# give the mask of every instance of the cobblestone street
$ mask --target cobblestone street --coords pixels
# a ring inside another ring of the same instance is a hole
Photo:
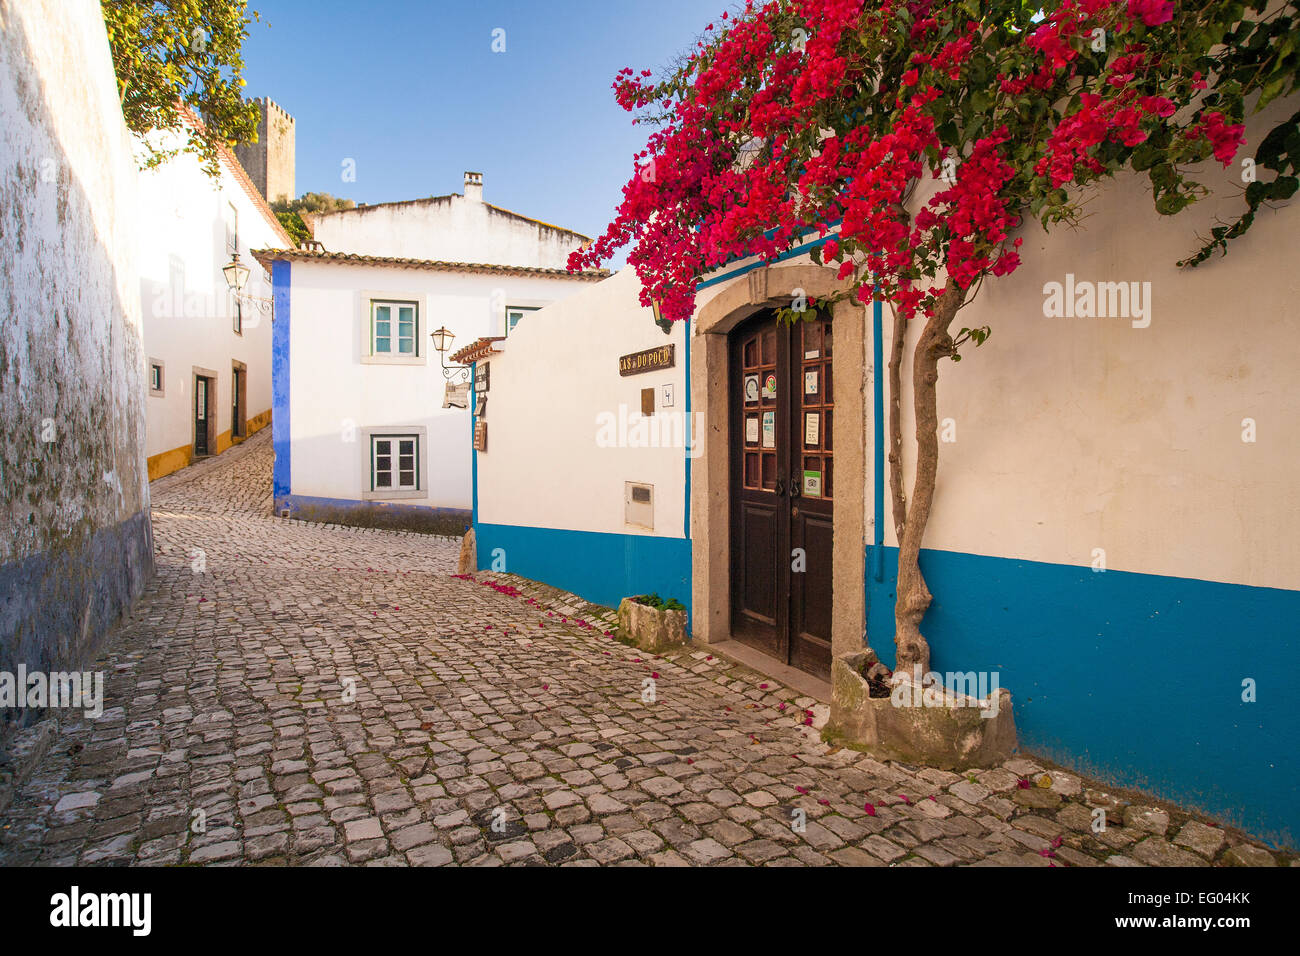
[[[454,576],[458,542],[415,535],[291,522],[270,516],[270,428],[235,450],[153,484],[156,579],[98,662],[106,675],[105,712],[97,721],[63,713],[58,737],[0,822],[0,864],[441,864],[1105,865],[1273,862],[1264,850],[1173,810],[1128,806],[1069,775],[1023,759],[968,775],[883,763],[819,741],[824,708],[746,669],[697,649],[652,659],[613,639],[605,612],[557,592],[504,576]],[[1106,808],[1109,826],[1094,834],[1094,807]]]

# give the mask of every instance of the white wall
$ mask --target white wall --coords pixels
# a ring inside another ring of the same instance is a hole
[[[4,238],[4,261],[0,271],[0,302],[5,303],[0,335],[0,547],[0,671],[22,663],[34,670],[63,670],[89,663],[100,638],[139,594],[152,570],[146,473],[143,449],[144,405],[140,310],[135,269],[135,165],[122,116],[100,6],[93,0],[0,0],[0,233]]]
[[[195,366],[217,372],[215,402],[218,436],[232,428],[232,362],[247,364],[247,419],[265,412],[271,407],[271,315],[249,302],[242,307],[242,334],[233,331],[234,301],[220,268],[230,261],[226,232],[227,210],[232,203],[237,211],[237,234],[241,262],[251,269],[246,294],[270,298],[269,276],[251,255],[252,248],[285,248],[286,242],[223,161],[218,179],[209,178],[195,155],[184,152],[160,166],[142,173],[139,204],[140,288],[147,358],[165,363],[165,394],[147,396],[147,455],[154,456],[193,443],[193,379]],[[180,137],[171,135],[165,142],[176,146]]]
[[[550,302],[578,292],[585,284],[580,280],[543,277],[519,277],[295,260],[291,264],[290,397],[292,449],[291,490],[296,495],[360,501],[368,487],[368,448],[361,430],[373,427],[426,427],[429,480],[426,496],[400,499],[399,504],[469,510],[472,504],[470,411],[442,408],[446,383],[429,333],[443,325],[456,335],[451,352],[485,335],[500,334],[503,307],[521,302]],[[416,295],[424,298],[420,347],[426,360],[421,366],[362,364],[362,316],[368,317],[368,299],[363,302],[363,291],[405,297]],[[533,322],[536,314],[524,319],[508,341],[511,348],[520,329]],[[561,370],[557,369],[552,389],[560,383]]]
[[[1012,276],[989,279],[972,304],[960,311],[952,329],[989,325],[993,336],[981,347],[965,346],[961,363],[940,363],[938,416],[950,421],[957,440],[941,443],[938,485],[925,548],[1087,567],[1102,548],[1107,568],[1264,587],[1300,589],[1300,482],[1296,481],[1296,455],[1300,445],[1300,340],[1295,333],[1300,312],[1300,205],[1261,210],[1249,234],[1194,270],[1173,265],[1199,248],[1197,237],[1240,214],[1240,168],[1213,165],[1202,174],[1216,194],[1172,218],[1155,214],[1146,177],[1125,175],[1093,192],[1081,230],[1025,228],[1021,267]],[[1045,318],[1044,283],[1064,283],[1069,272],[1079,280],[1151,282],[1152,318],[1145,329],[1124,318]],[[904,360],[903,445],[907,494],[915,477],[914,419],[910,411],[912,353],[922,326],[919,320],[909,328]],[[867,469],[862,486],[869,525],[874,511],[871,335],[862,361],[867,374]],[[1294,100],[1274,105],[1248,124],[1247,142],[1257,145],[1271,125],[1296,108]],[[893,318],[885,306],[882,375],[887,375]],[[1258,441],[1241,441],[1245,418],[1256,420]],[[721,283],[700,292],[697,310],[725,288]],[[886,500],[885,544],[898,546]]]
[[[685,450],[681,447],[601,447],[598,440],[601,413],[617,418],[622,404],[629,427],[640,414],[640,389],[672,385],[675,406],[665,409],[656,394],[656,417],[662,420],[675,414],[683,425],[686,407],[685,323],[675,323],[669,336],[654,324],[652,312],[638,303],[639,284],[632,270],[624,270],[574,296],[525,318],[511,335],[504,355],[492,356],[487,408],[488,451],[478,455],[479,521],[483,523],[682,538],[684,534]],[[624,495],[626,481],[654,484],[655,512],[653,533],[625,523]],[[676,363],[672,369],[621,377],[618,368],[618,356],[674,343]],[[696,416],[696,428],[705,424]]]
[[[514,215],[482,201],[453,195],[442,197],[368,206],[316,217],[313,229],[314,238],[322,243],[327,251],[432,260],[564,269],[570,253],[581,245],[585,238],[575,233]]]

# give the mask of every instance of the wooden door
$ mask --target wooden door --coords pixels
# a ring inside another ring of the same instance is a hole
[[[236,364],[232,369],[232,423],[231,430],[232,438],[243,438],[246,434],[246,370]]]
[[[194,416],[194,456],[210,455],[209,440],[209,418],[211,414],[210,389],[210,380],[202,376],[196,376],[195,383]]]
[[[795,667],[829,678],[830,648],[833,448],[831,442],[830,322],[819,320],[783,327],[771,313],[763,313],[734,330],[730,341],[732,547],[731,552],[732,637]]]

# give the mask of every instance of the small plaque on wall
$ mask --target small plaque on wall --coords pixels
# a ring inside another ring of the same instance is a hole
[[[476,401],[474,413],[476,417],[481,417],[485,415],[487,399],[486,394],[480,394],[476,396]]]
[[[479,365],[475,372],[475,393],[489,392],[489,383],[490,363],[485,362]]]
[[[481,452],[486,452],[487,448],[487,422],[480,420],[475,422],[473,441],[474,450]]]

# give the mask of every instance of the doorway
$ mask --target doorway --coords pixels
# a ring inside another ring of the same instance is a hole
[[[232,403],[231,434],[232,440],[241,440],[247,436],[246,410],[247,368],[245,364],[240,362],[234,362],[232,368]]]
[[[833,584],[833,507],[835,486],[833,437],[832,322],[822,317],[787,325],[778,322],[775,311],[766,310],[741,323],[729,335],[731,558],[730,562],[731,632],[733,638],[798,669],[826,679],[830,676]]]
[[[215,390],[215,377],[196,374],[194,392],[194,442],[193,446],[195,458],[207,456],[214,453],[216,416],[213,401]]]

